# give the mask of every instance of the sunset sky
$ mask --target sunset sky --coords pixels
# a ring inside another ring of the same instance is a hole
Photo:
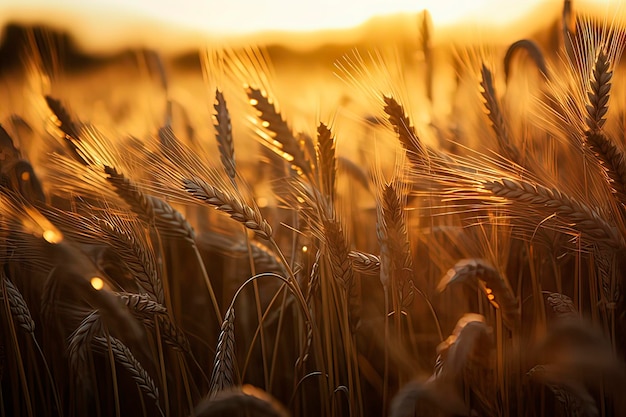
[[[375,16],[388,15],[404,12],[414,12],[429,9],[437,29],[459,25],[475,25],[481,27],[504,27],[533,11],[544,10],[552,14],[561,7],[563,0],[338,0],[295,1],[291,0],[54,0],[0,0],[0,25],[16,20],[27,23],[44,23],[65,27],[71,22],[71,31],[78,36],[80,43],[94,48],[139,39],[144,42],[162,27],[165,32],[183,29],[188,35],[237,36],[266,31],[313,31],[323,29],[337,29],[354,27]],[[620,1],[594,0],[606,9],[608,3],[616,4]],[[575,1],[576,6],[583,2]]]

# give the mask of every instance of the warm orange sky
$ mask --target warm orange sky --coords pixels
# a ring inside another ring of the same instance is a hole
[[[286,31],[311,31],[323,29],[336,29],[353,27],[375,16],[429,10],[436,28],[440,29],[458,25],[473,26],[481,28],[505,27],[531,11],[539,9],[551,14],[562,6],[563,0],[214,0],[0,0],[0,26],[8,20],[19,20],[27,23],[40,22],[61,26],[71,18],[71,26],[81,45],[93,49],[99,49],[116,44],[149,42],[155,39],[165,47],[174,46],[175,40],[159,38],[159,34],[173,32],[184,27],[186,32],[176,37],[180,39],[189,39],[204,35],[217,36],[237,36],[271,30]],[[587,0],[607,8],[609,3],[616,4],[621,0]],[[582,2],[574,0],[575,7]]]

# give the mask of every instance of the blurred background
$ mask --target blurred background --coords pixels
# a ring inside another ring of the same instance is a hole
[[[391,87],[403,98],[418,127],[436,125],[436,118],[448,120],[453,110],[462,56],[481,55],[500,63],[509,44],[525,37],[540,44],[548,60],[557,59],[556,50],[562,31],[561,22],[564,0],[370,0],[348,1],[230,0],[221,2],[214,0],[132,0],[0,0],[0,86],[3,90],[0,122],[15,113],[32,122],[48,115],[41,96],[47,93],[64,101],[83,120],[142,138],[162,123],[167,99],[173,103],[175,122],[195,129],[194,135],[211,137],[212,94],[217,81],[210,69],[202,75],[207,51],[225,48],[236,53],[251,45],[261,47],[271,63],[269,79],[272,94],[297,131],[313,130],[319,119],[337,121],[339,135],[358,135],[361,124],[370,117],[368,105],[360,94],[372,83],[381,91]],[[576,13],[593,13],[599,16],[618,16],[622,8],[617,1],[572,1]],[[361,60],[383,63],[383,72],[364,74],[351,84],[344,68]],[[226,95],[234,114],[248,104],[240,85]],[[245,137],[251,126],[237,125],[246,118],[234,118],[235,130]],[[433,91],[424,90],[425,71],[431,71]],[[425,141],[433,140],[434,130],[419,129]]]

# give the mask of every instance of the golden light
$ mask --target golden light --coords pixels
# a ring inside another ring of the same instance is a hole
[[[308,248],[306,245],[302,247],[302,252],[304,253],[308,252]]]
[[[448,0],[351,0],[341,1],[323,0],[311,1],[269,0],[261,2],[252,0],[231,0],[227,2],[212,0],[139,0],[132,1],[116,0],[4,0],[0,6],[0,27],[10,21],[25,23],[43,23],[70,30],[82,47],[91,50],[110,50],[115,47],[144,45],[162,49],[181,48],[181,42],[199,44],[201,39],[221,40],[254,36],[255,42],[259,40],[258,35],[262,33],[279,42],[290,43],[293,39],[283,36],[285,32],[305,34],[312,32],[352,29],[372,20],[393,16],[413,15],[425,9],[429,10],[435,27],[439,30],[464,25],[471,33],[490,28],[508,28],[516,22],[523,21],[525,29],[530,30],[530,26],[539,24],[562,6],[562,1],[546,0],[476,0],[470,1]],[[610,0],[581,1],[576,1],[576,7],[580,8],[587,4],[608,4]],[[398,30],[397,25],[389,24],[381,32]],[[316,38],[337,41],[337,36],[321,37],[318,32]],[[411,23],[415,30],[415,20]]]
[[[62,235],[53,230],[49,229],[43,232],[43,237],[48,243],[55,244],[60,243],[62,240]]]
[[[102,290],[104,287],[104,282],[102,278],[98,277],[93,277],[90,279],[90,283],[93,288],[97,290]]]

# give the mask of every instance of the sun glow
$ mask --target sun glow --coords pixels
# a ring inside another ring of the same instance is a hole
[[[537,19],[528,17],[528,13],[534,12],[533,16],[557,10],[562,4],[562,0],[475,0],[471,1],[449,0],[346,0],[337,2],[333,0],[302,1],[276,0],[257,1],[251,0],[231,0],[224,2],[213,0],[90,0],[4,0],[0,6],[0,25],[13,21],[25,23],[41,23],[72,29],[81,46],[91,49],[108,49],[124,44],[128,46],[153,43],[164,48],[171,47],[178,42],[188,42],[202,38],[220,40],[241,37],[270,32],[293,32],[302,33],[353,28],[377,17],[419,12],[425,9],[429,10],[434,24],[438,29],[461,25],[480,27],[509,27],[514,21],[524,20],[526,24],[535,24]],[[595,0],[594,4],[609,2],[606,0]],[[397,30],[392,24],[386,30]],[[584,1],[576,1],[577,6]],[[283,36],[282,41],[290,41]]]

